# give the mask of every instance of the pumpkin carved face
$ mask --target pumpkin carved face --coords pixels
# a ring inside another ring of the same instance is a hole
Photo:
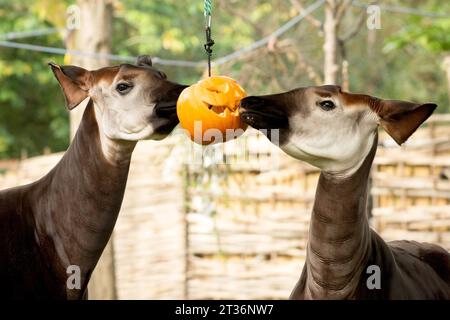
[[[179,97],[177,104],[177,114],[183,128],[187,130],[192,140],[197,143],[206,145],[212,143],[219,142],[223,142],[236,137],[244,132],[247,126],[241,120],[239,116],[238,107],[241,99],[245,97],[246,93],[242,87],[234,80],[228,77],[222,76],[215,76],[200,81],[184,90]],[[217,137],[221,134],[221,138]]]

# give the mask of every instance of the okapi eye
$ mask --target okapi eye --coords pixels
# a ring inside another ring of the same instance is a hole
[[[329,100],[326,100],[319,102],[319,105],[323,110],[328,111],[329,111],[335,108],[336,107],[334,103],[332,102],[334,101]]]
[[[117,83],[116,90],[121,94],[125,94],[131,90],[132,86],[131,84],[125,83],[119,83],[118,85]]]

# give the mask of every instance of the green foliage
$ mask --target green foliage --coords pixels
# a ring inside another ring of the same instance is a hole
[[[432,18],[414,17],[409,19],[408,23],[388,40],[384,48],[385,53],[408,46],[417,46],[433,52],[446,52],[450,51],[450,18]]]
[[[63,99],[58,85],[49,69],[47,64],[51,59],[62,63],[62,57],[51,57],[41,53],[0,47],[0,158],[11,157],[19,157],[23,151],[30,155],[41,154],[44,148],[48,147],[54,151],[60,151],[65,149],[68,143],[68,115],[64,107]],[[26,3],[2,0],[0,4],[0,34],[17,31],[52,27],[39,20]],[[62,47],[62,42],[58,35],[25,39],[30,43]]]
[[[382,12],[382,29],[370,33],[363,25],[358,35],[346,43],[347,58],[349,62],[350,89],[387,98],[438,102],[441,112],[448,110],[448,96],[445,75],[441,65],[443,55],[450,50],[450,18],[422,18],[410,15]],[[50,60],[63,64],[63,57],[49,54],[0,47],[0,158],[17,157],[24,151],[31,155],[40,154],[46,146],[53,151],[62,151],[67,147],[69,140],[68,114],[58,85],[47,65]],[[112,40],[114,54],[137,56],[141,54],[148,54],[166,59],[176,59],[198,61],[206,59],[203,45],[205,38],[204,29],[203,0],[164,0],[150,1],[116,0]],[[270,93],[315,84],[323,78],[323,33],[305,20],[267,47],[263,47],[240,58],[214,69],[212,73],[227,75],[236,78],[250,94]],[[213,0],[213,38],[216,42],[212,58],[220,57],[243,47],[269,34],[298,13],[289,0],[262,1],[258,0]],[[0,35],[7,32],[31,30],[56,26],[61,27],[64,15],[63,8],[77,0],[0,0]],[[450,12],[450,2],[433,0],[393,1],[392,4],[436,12]],[[204,68],[193,69],[162,66],[171,79],[185,83],[194,83],[206,72]],[[23,42],[47,46],[64,47],[60,34],[19,40]],[[362,8],[350,8],[342,27],[344,33],[356,24]],[[312,14],[317,19],[323,21],[323,9]],[[298,0],[305,8],[314,0]]]
[[[445,90],[447,81],[442,63],[444,56],[450,53],[450,17],[428,17],[411,15],[404,18],[402,24],[398,24],[397,28],[393,27],[382,48],[382,53],[387,56],[393,70],[400,70],[409,66],[408,72],[402,72],[391,78],[388,83],[391,89],[396,88],[409,93],[412,99],[420,100],[431,100],[436,101],[439,105],[437,112],[449,112],[450,108],[448,101],[448,96],[450,93]],[[420,9],[432,12],[443,13],[450,13],[450,3],[447,1],[442,1],[430,0]],[[396,60],[391,58],[396,56]]]

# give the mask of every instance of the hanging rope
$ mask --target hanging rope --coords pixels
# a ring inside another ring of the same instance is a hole
[[[211,67],[212,47],[215,43],[213,39],[211,37],[211,22],[212,4],[212,0],[205,0],[204,3],[205,26],[206,39],[206,43],[204,45],[205,50],[206,50],[208,62],[208,75],[210,78],[211,74]]]

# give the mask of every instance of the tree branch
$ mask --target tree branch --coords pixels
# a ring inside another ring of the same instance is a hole
[[[363,10],[358,18],[358,21],[354,28],[341,37],[339,37],[339,41],[344,42],[349,40],[358,34],[365,20],[366,14]]]
[[[347,10],[351,4],[352,1],[350,0],[344,0],[340,1],[336,8],[336,22],[338,26],[339,26]]]
[[[306,60],[303,56],[301,52],[296,48],[290,47],[292,48],[287,48],[286,52],[290,52],[296,55],[297,59],[297,62],[295,71],[298,70],[305,70],[308,77],[311,80],[318,86],[323,84],[323,81],[321,77],[315,70],[313,66],[306,62]]]
[[[305,18],[310,24],[316,28],[321,30],[322,28],[322,22],[319,20],[310,15],[307,15]],[[305,10],[302,4],[297,0],[290,0],[290,1],[293,6],[299,13],[300,14],[305,12]]]
[[[219,7],[220,7],[225,10],[232,15],[233,15],[239,18],[253,27],[259,35],[260,36],[264,35],[264,30],[254,22],[246,15],[241,13],[239,10],[235,10],[235,9],[228,5],[227,0],[219,0]]]

